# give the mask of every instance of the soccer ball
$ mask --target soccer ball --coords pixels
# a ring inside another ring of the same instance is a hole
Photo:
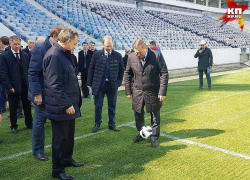
[[[153,134],[152,129],[150,126],[143,126],[140,132],[141,137],[145,139],[147,139]]]

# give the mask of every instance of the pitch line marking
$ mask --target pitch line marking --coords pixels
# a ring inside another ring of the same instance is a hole
[[[168,114],[183,110],[194,107],[198,105],[204,104],[216,101],[230,97],[236,95],[242,94],[250,91],[244,91],[242,92],[236,93],[225,96],[218,98],[213,99],[199,103],[198,103],[188,106],[170,111],[161,113],[161,115]],[[7,160],[19,157],[27,154],[32,153],[32,150],[27,150],[29,151],[25,151],[8,156],[0,158],[0,161]],[[241,157],[241,156],[246,159],[250,159],[250,156],[245,155],[230,151],[215,147],[214,146],[214,150],[217,149],[217,151],[221,151],[228,154],[236,154],[236,156]],[[95,135],[109,131],[109,129],[106,129],[99,131],[96,133],[91,133],[76,137],[75,136],[75,140],[77,140],[81,139]],[[186,143],[193,144],[191,143],[198,145],[202,147],[209,146],[205,148],[213,149],[209,147],[213,147],[213,146],[202,144],[187,140],[183,139],[179,139],[178,141],[186,141]],[[126,126],[128,127],[133,126],[131,125],[135,123],[133,122],[135,121],[120,125],[117,127],[122,127]],[[51,148],[51,145],[47,145],[46,144],[45,149]],[[171,139],[173,138],[170,138],[171,135],[162,135],[166,137],[169,136],[170,140]],[[150,117],[146,117],[145,119],[150,119]],[[226,153],[229,152],[231,153]]]
[[[248,155],[239,153],[225,149],[210,145],[197,142],[185,139],[179,138],[181,137],[176,137],[168,134],[162,133],[161,132],[160,136],[166,137],[170,139],[174,140],[188,144],[195,145],[209,149],[216,151],[219,151],[224,153],[227,154],[242,158],[249,160],[250,160],[250,156]],[[136,128],[136,126],[132,125],[130,125],[127,127]]]

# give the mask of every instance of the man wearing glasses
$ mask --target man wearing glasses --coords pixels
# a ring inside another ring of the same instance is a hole
[[[196,59],[198,56],[199,61],[198,62],[199,80],[199,90],[203,89],[203,73],[207,74],[206,75],[208,85],[208,89],[211,90],[211,80],[210,73],[207,72],[207,68],[211,69],[212,68],[213,60],[213,56],[211,50],[206,45],[206,41],[204,40],[203,39],[200,43],[200,50],[199,48],[194,56]]]

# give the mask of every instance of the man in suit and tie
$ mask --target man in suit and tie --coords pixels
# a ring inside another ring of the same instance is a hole
[[[89,50],[88,44],[87,42],[83,42],[82,44],[83,50],[81,50],[78,54],[78,75],[81,75],[82,84],[82,88],[83,98],[87,98],[89,93],[89,89],[88,89],[86,84],[87,82],[88,70],[93,53],[93,51]]]
[[[25,117],[25,123],[27,128],[32,129],[32,121],[33,121],[31,113],[31,105],[28,99],[28,74],[29,62],[29,58],[27,54],[20,51],[21,38],[15,35],[9,38],[10,44],[10,49],[1,54],[0,59],[0,75],[3,79],[3,81],[8,92],[10,115],[11,129],[13,134],[17,133],[17,127],[18,129],[17,120],[17,110],[20,96],[22,101]]]
[[[113,50],[113,45],[114,45],[112,37],[106,35],[103,39],[103,44],[104,48],[101,50],[94,53],[91,61],[89,69],[87,85],[89,89],[92,89],[92,92],[95,97],[95,124],[93,128],[93,133],[97,132],[102,122],[102,112],[103,102],[105,94],[107,95],[108,105],[109,129],[117,132],[121,130],[115,126],[116,121],[115,120],[115,113],[118,87],[121,85],[123,79],[124,69],[123,62],[121,54]]]
[[[125,72],[125,88],[126,94],[128,98],[133,100],[132,105],[134,111],[136,126],[139,132],[144,125],[144,106],[146,106],[146,111],[150,113],[151,117],[151,122],[153,133],[151,137],[151,146],[155,148],[158,146],[158,139],[160,135],[160,109],[162,106],[162,102],[166,97],[168,81],[168,70],[163,57],[161,53],[151,50],[147,46],[143,40],[139,39],[133,44],[134,52],[129,55],[127,64]],[[134,139],[134,143],[141,142],[142,138],[139,133]],[[131,95],[131,83],[132,77],[134,77],[133,91]]]

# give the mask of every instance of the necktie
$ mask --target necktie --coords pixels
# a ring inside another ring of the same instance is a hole
[[[16,57],[17,60],[20,61],[19,54],[20,53],[15,53]]]
[[[86,68],[86,57],[87,53],[88,52],[84,51],[84,68]]]

